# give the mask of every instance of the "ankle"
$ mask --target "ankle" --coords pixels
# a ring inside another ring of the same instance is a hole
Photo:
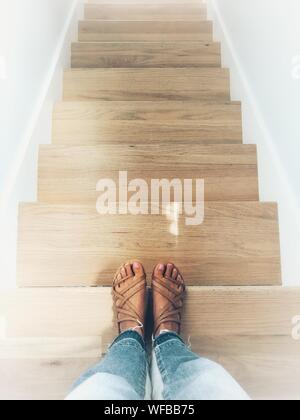
[[[155,337],[156,338],[165,333],[174,333],[178,335],[180,334],[180,329],[178,325],[174,323],[164,323],[166,324],[162,324],[156,332]]]
[[[121,329],[120,327],[120,334],[130,331],[138,333],[144,340],[145,333],[144,326],[140,321],[137,321],[137,323],[133,323],[129,322],[128,323],[123,325]]]

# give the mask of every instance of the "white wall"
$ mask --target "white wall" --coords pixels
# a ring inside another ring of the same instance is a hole
[[[82,15],[82,0],[0,0],[0,233],[0,287],[13,287],[15,283],[17,226],[18,201],[32,201],[36,200],[37,152],[39,143],[49,143],[51,139],[51,125],[53,104],[62,97],[62,70],[69,65],[71,41],[75,39],[78,18]]]
[[[215,39],[222,42],[223,52],[223,65],[231,68],[232,88],[232,98],[243,101],[244,134],[246,143],[258,143],[261,199],[267,201],[278,201],[279,207],[282,253],[282,262],[284,285],[300,285],[300,224],[299,220],[300,210],[300,72],[300,0],[207,0],[210,16],[215,24]]]

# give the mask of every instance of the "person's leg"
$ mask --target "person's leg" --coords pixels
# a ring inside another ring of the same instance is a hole
[[[153,399],[178,400],[248,400],[249,398],[245,392],[225,369],[219,365],[209,360],[200,357],[192,352],[188,348],[177,334],[165,332],[155,339],[153,355],[152,367]]]
[[[148,396],[149,390],[149,386],[148,363],[144,340],[144,329],[146,298],[146,276],[143,267],[139,262],[122,266],[115,276],[113,287],[114,300],[120,334],[116,339],[110,348],[106,357],[98,364],[83,374],[75,384],[73,390],[67,398],[69,400],[138,400],[143,399]]]
[[[74,385],[73,390],[66,400],[142,400],[150,395],[149,385],[148,364],[144,341],[140,334],[135,331],[130,330],[121,334],[113,343],[104,359],[81,376]]]
[[[153,302],[155,326],[155,336],[152,365],[152,375],[153,399],[178,400],[249,400],[248,396],[227,371],[219,365],[209,360],[200,357],[189,350],[180,337],[181,311],[183,304],[185,288],[183,278],[176,267],[172,264],[165,265],[159,264],[155,269],[153,276]]]

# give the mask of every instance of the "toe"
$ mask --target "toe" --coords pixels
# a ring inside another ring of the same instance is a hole
[[[122,278],[126,278],[127,276],[126,270],[124,266],[123,268],[122,266],[121,273]]]
[[[185,286],[185,282],[181,274],[179,273],[177,278],[178,284],[178,289],[184,290]]]
[[[163,278],[165,273],[166,268],[164,264],[161,263],[157,265],[154,270],[153,276],[159,278]]]
[[[117,286],[120,290],[121,286],[122,282],[121,284],[122,276],[120,272],[116,275],[115,279],[115,283],[116,281],[118,285]]]
[[[174,267],[172,274],[172,276],[173,280],[177,280],[178,274],[178,270],[175,268]]]
[[[167,265],[165,276],[168,278],[171,278],[172,276],[172,274],[174,266],[174,265],[170,263],[168,264]]]
[[[129,263],[125,265],[125,268],[127,276],[131,277],[134,276],[133,268],[131,264],[129,264]]]
[[[132,266],[133,271],[136,276],[143,276],[144,274],[144,269],[141,263],[137,262],[134,262]]]

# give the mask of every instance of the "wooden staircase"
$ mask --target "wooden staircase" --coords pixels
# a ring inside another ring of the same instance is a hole
[[[150,277],[152,266],[160,260],[171,260],[181,267],[189,287],[184,317],[184,335],[191,338],[194,351],[223,364],[255,399],[300,399],[300,342],[292,339],[292,318],[300,314],[300,289],[281,288],[281,277],[277,204],[259,202],[256,146],[243,144],[241,104],[230,100],[229,71],[221,67],[220,45],[213,41],[212,23],[207,20],[206,6],[195,0],[94,0],[85,6],[85,19],[79,23],[79,42],[72,44],[72,68],[64,73],[64,100],[54,108],[52,145],[39,148],[38,203],[25,203],[20,206],[18,272],[18,290],[0,296],[0,315],[6,326],[0,345],[0,399],[63,399],[76,376],[99,359],[116,333],[113,323],[110,287],[113,275],[118,266],[128,259],[137,258],[143,261]],[[133,216],[129,215],[101,216],[96,211],[96,183],[101,178],[118,179],[119,170],[128,172],[131,179],[180,179],[201,178],[205,180],[205,220],[201,226],[186,226],[183,215],[176,222],[176,234],[170,230],[171,221],[161,215]]]

